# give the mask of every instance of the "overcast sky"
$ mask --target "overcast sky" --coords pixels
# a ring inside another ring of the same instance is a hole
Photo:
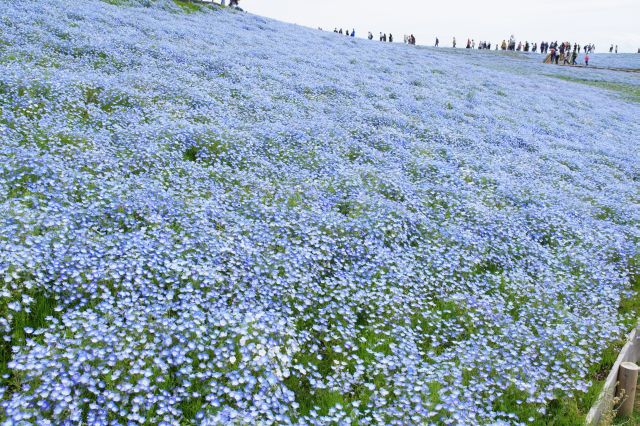
[[[636,52],[640,46],[640,0],[540,0],[525,2],[506,0],[409,0],[403,1],[357,0],[241,0],[240,5],[249,12],[314,28],[320,27],[333,31],[333,27],[355,29],[357,36],[364,37],[369,30],[377,37],[380,31],[393,34],[395,39],[401,42],[404,34],[413,33],[419,44],[431,45],[438,35],[441,45],[450,46],[454,35],[457,39],[459,48],[467,38],[495,43],[514,34],[517,39],[540,43],[541,40],[565,40],[582,44],[595,43],[597,52],[607,51],[611,44],[619,44],[619,52]]]

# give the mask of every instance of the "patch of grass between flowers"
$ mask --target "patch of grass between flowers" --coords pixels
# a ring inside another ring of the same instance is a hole
[[[182,11],[186,13],[193,13],[197,12],[201,10],[201,6],[190,1],[186,0],[173,0],[176,5],[179,6]]]
[[[57,305],[56,297],[41,289],[37,289],[30,292],[24,292],[23,295],[33,299],[28,306],[22,306],[19,311],[13,313],[11,323],[11,327],[12,333],[10,342],[5,340],[0,341],[0,377],[11,375],[7,380],[3,378],[3,382],[8,384],[8,394],[11,394],[13,389],[17,389],[20,383],[19,378],[13,376],[7,365],[12,360],[12,346],[23,346],[28,338],[38,339],[34,332],[47,326],[49,319],[58,315],[55,309]],[[0,306],[0,311],[9,309],[9,306]]]
[[[563,80],[600,88],[620,93],[626,98],[635,102],[640,102],[640,86],[632,84],[612,82],[608,81],[583,79],[579,78],[561,75],[554,75],[548,74],[547,76]]]

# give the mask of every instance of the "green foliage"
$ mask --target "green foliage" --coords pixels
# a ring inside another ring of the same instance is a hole
[[[193,13],[197,12],[201,10],[201,6],[200,5],[188,0],[173,0],[176,5],[179,6],[182,11],[186,13]]]
[[[195,146],[191,146],[184,151],[183,155],[183,159],[187,161],[195,161],[197,160],[197,156],[199,149]]]

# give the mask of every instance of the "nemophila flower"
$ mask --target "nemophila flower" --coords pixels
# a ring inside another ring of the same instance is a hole
[[[504,398],[533,406],[543,419],[549,400],[589,389],[585,377],[606,346],[622,336],[627,319],[616,310],[623,299],[632,295],[629,279],[638,275],[637,222],[639,107],[591,87],[573,87],[571,99],[556,96],[572,83],[539,75],[539,63],[463,52],[397,49],[298,28],[251,15],[218,10],[184,15],[172,1],[138,2],[117,6],[96,0],[81,3],[57,0],[45,3],[22,2],[0,9],[0,335],[13,349],[0,385],[0,403],[8,421],[47,424],[230,424],[382,424],[522,424],[532,420],[501,409]],[[589,77],[637,85],[635,77],[592,70]],[[581,71],[553,69],[557,76]]]

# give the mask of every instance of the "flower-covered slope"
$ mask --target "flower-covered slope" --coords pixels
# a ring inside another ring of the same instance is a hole
[[[624,331],[629,319],[618,308],[638,284],[640,106],[621,94],[544,75],[551,74],[620,79],[629,86],[640,84],[636,75],[552,67],[493,52],[442,51],[356,40],[222,9],[185,14],[179,8],[117,6],[95,0],[5,1],[0,4],[0,347],[0,413],[6,421],[51,424],[231,424],[529,423],[545,421],[550,400],[589,389],[589,369]]]

